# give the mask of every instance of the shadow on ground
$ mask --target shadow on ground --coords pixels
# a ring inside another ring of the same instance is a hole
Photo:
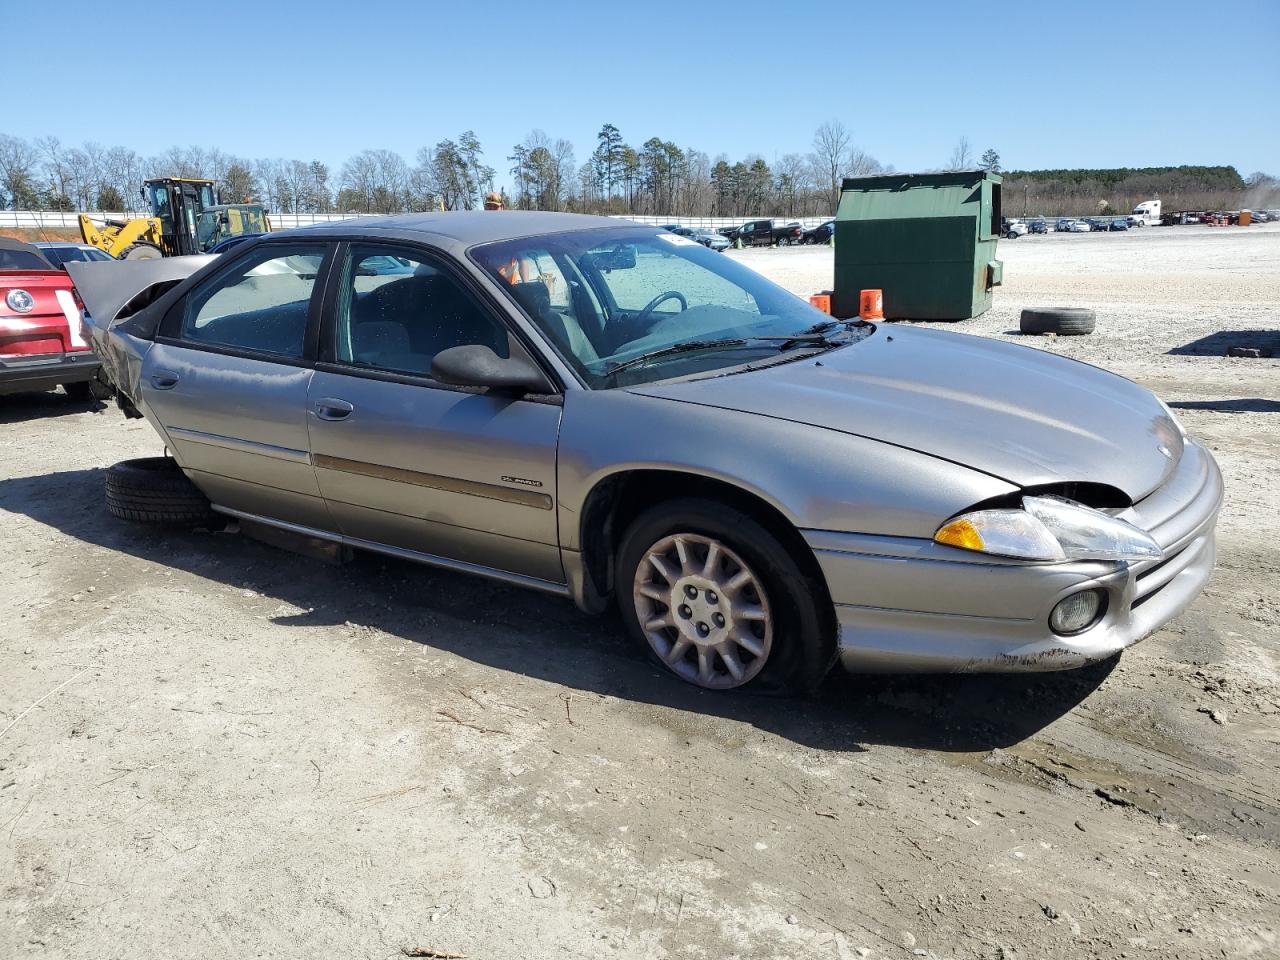
[[[73,400],[61,391],[51,392],[14,394],[0,396],[0,425],[83,413],[87,411],[102,411],[106,406],[97,400],[79,401]]]
[[[1223,330],[1170,349],[1168,353],[1172,355],[1215,356],[1219,357],[1226,356],[1231,347],[1261,348],[1270,352],[1273,356],[1280,355],[1280,330],[1254,330]]]
[[[1168,406],[1179,409],[1224,412],[1280,412],[1280,401],[1260,398],[1241,398],[1237,399],[1178,401],[1170,401]]]
[[[93,469],[0,480],[0,510],[27,516],[74,538],[144,561],[282,601],[307,612],[273,619],[280,626],[362,625],[500,669],[592,692],[685,711],[736,719],[813,748],[856,751],[871,743],[949,751],[981,751],[1020,742],[1073,708],[1107,679],[1115,660],[1077,671],[1038,675],[850,676],[837,669],[813,698],[802,702],[703,692],[667,677],[627,640],[616,617],[591,618],[565,600],[470,576],[363,553],[345,567],[331,566],[238,536],[157,529],[116,520],[103,506],[103,470]],[[122,581],[147,577],[147,568],[119,564]]]

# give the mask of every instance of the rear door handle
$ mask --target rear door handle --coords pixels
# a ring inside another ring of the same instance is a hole
[[[152,374],[150,378],[151,382],[155,388],[163,390],[171,389],[176,386],[180,379],[178,374],[167,370],[158,370]]]
[[[341,421],[346,419],[350,416],[354,409],[353,405],[347,401],[335,398],[323,398],[315,402],[315,415],[318,419],[330,421]]]

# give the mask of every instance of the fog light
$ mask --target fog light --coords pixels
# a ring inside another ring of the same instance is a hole
[[[1104,609],[1105,594],[1100,590],[1087,590],[1064,598],[1053,609],[1049,618],[1049,626],[1057,634],[1066,635],[1079,633],[1093,625],[1100,617]]]

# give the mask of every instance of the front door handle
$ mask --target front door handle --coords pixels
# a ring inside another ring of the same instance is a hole
[[[155,388],[163,390],[171,389],[176,386],[180,379],[178,374],[167,370],[158,370],[152,374],[150,378],[151,382]]]
[[[341,421],[346,419],[350,416],[354,409],[353,405],[347,401],[335,398],[323,398],[315,402],[315,415],[318,419],[330,421]]]

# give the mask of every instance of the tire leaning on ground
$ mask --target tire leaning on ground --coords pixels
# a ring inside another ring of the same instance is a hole
[[[1095,311],[1085,308],[1059,307],[1049,308],[1023,309],[1020,318],[1020,329],[1022,333],[1038,334],[1053,333],[1061,336],[1084,335],[1094,332],[1096,320]]]
[[[122,461],[107,469],[105,482],[107,509],[115,517],[129,521],[174,525],[204,525],[221,521],[219,516],[211,510],[209,501],[182,472],[174,460],[166,457],[151,457]]]
[[[618,552],[616,593],[619,609],[629,633],[655,661],[690,684],[712,690],[744,689],[748,692],[779,695],[806,693],[817,687],[835,660],[835,643],[822,606],[828,602],[774,534],[745,512],[708,500],[683,499],[660,504],[639,515],[624,535]]]

